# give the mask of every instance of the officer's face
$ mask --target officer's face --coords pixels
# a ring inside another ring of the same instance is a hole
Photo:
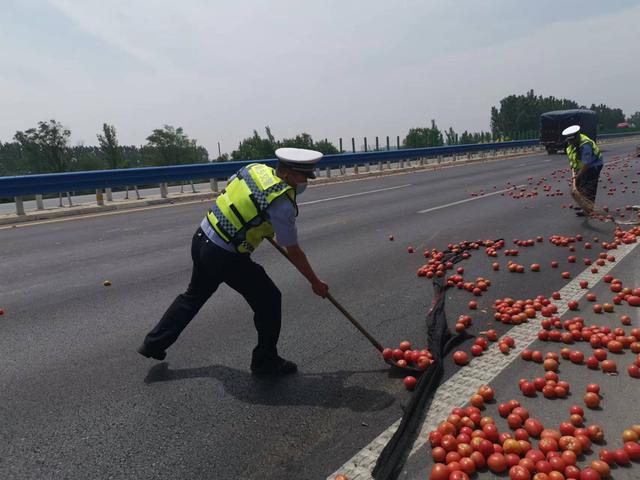
[[[300,184],[307,183],[308,179],[306,175],[297,171],[293,170],[288,170],[284,179],[290,186],[295,187]]]

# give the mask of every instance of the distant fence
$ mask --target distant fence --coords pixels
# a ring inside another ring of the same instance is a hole
[[[159,184],[161,197],[167,197],[167,183],[200,180],[210,181],[212,191],[218,191],[217,180],[226,179],[248,163],[262,163],[275,166],[277,159],[261,159],[263,160],[224,162],[201,164],[76,172],[4,177],[0,177],[0,198],[15,198],[17,215],[23,215],[22,197],[35,195],[38,202],[38,209],[42,209],[42,194],[96,190],[98,203],[102,204],[102,191],[120,187],[140,185]],[[325,170],[327,176],[331,176],[331,169],[339,168],[343,175],[346,168],[353,168],[355,174],[362,165],[368,172],[371,164],[378,164],[380,171],[386,163],[397,162],[401,168],[406,160],[419,159],[422,164],[430,158],[439,161],[444,157],[452,157],[454,160],[460,156],[476,154],[481,155],[514,152],[525,149],[532,150],[539,146],[539,139],[526,140],[406,149],[395,149],[327,155],[317,164],[318,171]],[[602,135],[598,139],[609,139],[637,135],[637,131],[636,132]]]

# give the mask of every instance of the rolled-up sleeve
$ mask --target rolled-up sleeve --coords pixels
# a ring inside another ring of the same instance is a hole
[[[286,197],[282,196],[271,203],[267,209],[267,213],[274,230],[278,244],[284,247],[294,246],[298,244],[296,221],[296,213],[295,208],[291,201]]]

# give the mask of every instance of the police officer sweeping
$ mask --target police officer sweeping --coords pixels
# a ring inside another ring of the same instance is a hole
[[[563,130],[562,135],[567,138],[568,145],[566,150],[572,172],[572,179],[577,192],[594,205],[596,196],[600,173],[603,167],[603,162],[602,155],[599,148],[595,142],[586,135],[580,132],[580,125],[573,125]],[[576,210],[576,215],[580,216],[584,216],[585,212],[580,208]]]
[[[290,259],[311,284],[313,292],[324,298],[328,292],[328,285],[318,278],[298,243],[296,226],[297,198],[305,189],[309,178],[315,178],[314,169],[323,154],[312,150],[292,148],[281,148],[275,151],[279,161],[275,169],[263,164],[248,164],[229,179],[227,186],[218,197],[193,236],[191,250],[193,265],[191,280],[185,293],[178,295],[155,327],[148,333],[138,351],[143,356],[160,360],[165,358],[167,348],[175,342],[180,334],[223,281],[243,296],[254,312],[254,322],[258,335],[258,342],[252,353],[251,370],[254,374],[289,374],[297,371],[296,364],[281,357],[278,353],[277,346],[281,325],[281,293],[262,267],[251,259],[250,255],[264,239],[275,236],[279,245],[285,248]]]

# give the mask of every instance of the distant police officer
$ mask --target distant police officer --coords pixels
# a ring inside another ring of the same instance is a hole
[[[562,135],[567,138],[568,145],[566,150],[572,172],[572,177],[575,187],[581,195],[592,202],[595,202],[600,173],[603,167],[603,162],[602,155],[598,146],[594,141],[584,134],[580,133],[580,125],[574,125],[563,130]],[[576,209],[576,215],[581,216],[586,215],[581,209]]]
[[[176,298],[155,328],[148,333],[138,352],[146,357],[161,360],[166,356],[165,350],[176,341],[179,335],[223,281],[243,296],[254,312],[254,322],[259,341],[253,351],[251,369],[254,374],[289,374],[297,371],[296,364],[279,356],[277,346],[281,325],[281,293],[262,267],[253,261],[250,256],[264,238],[275,236],[278,243],[285,248],[294,265],[310,281],[314,293],[324,298],[328,291],[328,285],[318,278],[299,245],[295,223],[298,210],[296,199],[305,189],[309,178],[315,178],[314,171],[315,165],[322,157],[322,153],[311,150],[292,148],[281,148],[275,151],[279,161],[276,169],[263,164],[249,164],[232,176],[193,236],[191,250],[193,265],[192,276],[187,291]]]

